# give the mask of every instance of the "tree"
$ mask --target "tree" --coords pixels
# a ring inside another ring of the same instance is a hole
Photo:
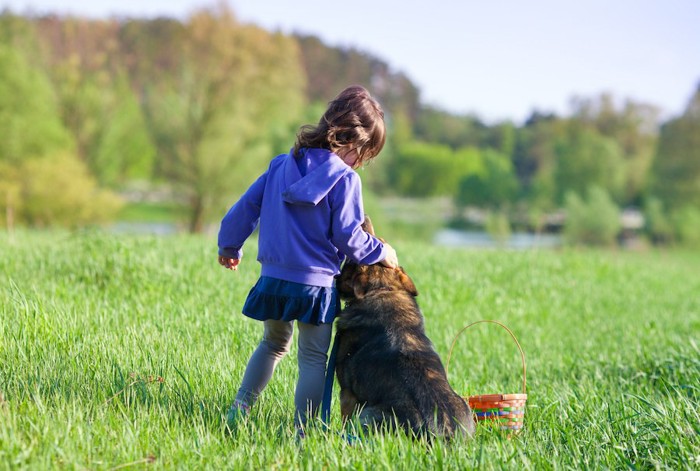
[[[521,197],[527,201],[533,210],[538,212],[549,210],[556,206],[556,186],[555,175],[557,160],[555,145],[558,139],[562,139],[565,131],[565,121],[551,114],[548,115],[534,112],[517,132],[515,145],[512,158],[515,172],[518,179]]]
[[[422,108],[418,114],[415,125],[415,136],[417,140],[428,142],[442,143],[454,149],[465,147],[484,147],[488,128],[479,118],[470,115],[462,116],[454,115],[436,108],[427,106]]]
[[[674,231],[671,219],[663,206],[663,203],[657,197],[650,197],[645,200],[644,208],[645,230],[654,244],[666,244],[672,242],[674,238]]]
[[[129,84],[126,77],[122,74],[118,79],[112,92],[113,99],[108,104],[107,109],[101,113],[104,122],[103,127],[97,138],[89,159],[90,166],[101,184],[113,187],[121,185],[127,181],[137,179],[146,180],[152,177],[156,152],[155,147],[148,132],[143,114],[140,105]]]
[[[28,159],[41,157],[60,150],[71,148],[71,141],[60,121],[53,92],[46,76],[42,70],[30,64],[20,49],[15,48],[13,38],[5,38],[5,42],[0,42],[0,127],[2,134],[0,141],[0,208],[4,214],[4,225],[11,230],[16,222],[21,222],[24,199],[21,168]],[[60,192],[64,189],[51,184],[52,192]],[[3,18],[2,27],[8,18]]]
[[[482,166],[480,152],[474,148],[465,148],[454,151],[448,146],[431,143],[413,141],[403,144],[394,151],[396,155],[392,160],[389,172],[389,180],[394,189],[403,195],[415,197],[442,196],[452,196],[456,193],[460,180],[465,176],[481,170]]]
[[[673,210],[689,205],[700,207],[700,84],[691,98],[683,115],[664,124],[661,129],[657,151],[653,167],[654,180],[652,184],[651,193],[661,199],[667,209]]]
[[[83,162],[76,158],[73,141],[61,121],[58,103],[51,82],[41,66],[36,60],[36,51],[26,50],[26,44],[33,41],[31,34],[17,46],[17,36],[6,37],[0,43],[0,127],[3,131],[3,137],[0,141],[0,206],[5,214],[4,224],[11,229],[15,222],[44,226],[56,225],[69,226],[78,226],[106,221],[115,214],[119,206],[119,200],[115,195],[99,189]],[[30,34],[30,30],[20,30],[24,34]],[[3,18],[0,26],[4,26],[7,19]],[[31,60],[26,56],[32,52]]]
[[[4,226],[11,231],[14,227],[18,214],[22,209],[22,205],[20,175],[19,169],[17,165],[12,165],[7,162],[0,161],[0,210],[3,214],[4,218],[0,220],[0,227]]]
[[[290,135],[290,123],[296,123],[302,107],[303,74],[299,67],[298,51],[293,40],[280,34],[270,34],[256,27],[239,25],[230,11],[222,4],[216,9],[197,12],[186,23],[177,73],[167,81],[162,81],[147,89],[145,105],[149,124],[161,158],[160,169],[186,197],[189,205],[189,229],[194,232],[201,231],[205,222],[214,213],[219,214],[234,194],[240,194],[280,149],[273,149],[271,145]]]
[[[59,107],[64,124],[70,132],[76,144],[76,152],[79,158],[86,163],[101,184],[114,187],[122,184],[129,178],[150,178],[155,151],[144,125],[144,120],[138,100],[130,84],[125,65],[132,56],[122,53],[119,41],[120,24],[114,20],[90,20],[78,18],[68,18],[60,20],[54,16],[38,20],[44,41],[50,53],[46,62],[59,99]]]
[[[403,195],[415,197],[424,197],[450,194],[453,184],[456,184],[454,177],[457,164],[453,157],[453,153],[450,147],[414,141],[403,145],[398,149],[395,164],[391,171],[391,180],[395,189]]]
[[[625,175],[623,189],[620,200],[624,203],[635,203],[639,204],[648,183],[649,174],[658,138],[658,127],[659,109],[655,106],[636,102],[632,100],[626,100],[622,106],[618,107],[610,94],[603,94],[593,99],[585,99],[579,98],[574,101],[574,117],[594,129],[603,136],[613,139],[620,147],[624,161],[624,171]]]
[[[481,152],[483,170],[474,173],[462,178],[460,182],[456,198],[457,205],[461,207],[474,206],[492,209],[503,209],[516,198],[518,187],[518,182],[514,172],[513,165],[508,157],[490,149]]]
[[[69,58],[62,62],[57,61],[51,69],[53,78],[54,88],[57,92],[59,108],[63,124],[70,133],[76,145],[76,153],[81,160],[91,166],[95,170],[90,158],[103,125],[102,119],[105,100],[105,96],[111,94],[111,87],[108,81],[108,76],[103,73],[96,73],[90,74],[81,67],[81,62],[78,56],[69,56]]]
[[[506,156],[511,159],[513,158],[516,140],[516,129],[513,123],[508,121],[506,121],[490,126],[485,134],[484,141],[482,145],[484,147],[491,148]]]
[[[588,188],[586,201],[582,199],[579,195],[572,191],[567,192],[565,198],[566,220],[564,228],[564,237],[570,244],[602,245],[609,246],[614,244],[621,226],[619,209],[605,189],[594,186]]]
[[[306,72],[307,79],[306,96],[311,103],[320,102],[325,106],[327,102],[349,84],[358,84],[367,87],[378,101],[382,104],[387,116],[403,112],[413,126],[420,107],[418,89],[402,72],[393,72],[387,63],[365,52],[353,48],[339,47],[330,47],[322,42],[318,37],[305,35],[295,35],[301,54],[302,67]]]
[[[596,131],[586,126],[577,119],[569,119],[566,125],[564,134],[555,141],[556,166],[554,174],[559,202],[563,202],[566,194],[570,191],[583,195],[590,186],[598,186],[614,197],[621,196],[625,175],[624,159],[619,145],[612,139],[601,135]]]
[[[50,83],[43,71],[31,65],[19,51],[10,46],[0,43],[0,127],[2,134],[0,141],[0,162],[4,161],[17,164],[30,157],[42,156],[55,151],[70,148],[72,143],[59,117],[55,97]]]

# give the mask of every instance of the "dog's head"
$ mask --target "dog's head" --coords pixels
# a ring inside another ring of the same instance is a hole
[[[374,292],[399,291],[405,292],[417,297],[418,293],[414,283],[406,273],[402,267],[394,268],[390,268],[379,264],[369,265],[360,265],[353,263],[346,262],[343,267],[340,274],[337,279],[336,285],[341,298],[345,300],[361,299]]]
[[[346,300],[361,299],[372,292],[381,291],[403,291],[417,297],[418,293],[414,283],[402,267],[394,268],[386,267],[380,264],[366,265],[360,265],[346,261],[336,281],[336,285],[341,298]],[[371,235],[375,235],[370,218],[366,216],[362,228]]]

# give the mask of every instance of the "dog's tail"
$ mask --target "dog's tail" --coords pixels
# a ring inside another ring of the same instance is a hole
[[[475,426],[473,417],[470,408],[464,399],[455,393],[426,398],[426,403],[419,410],[426,411],[433,411],[432,415],[422,417],[422,427],[431,433],[448,439],[459,434],[473,435],[475,431]]]

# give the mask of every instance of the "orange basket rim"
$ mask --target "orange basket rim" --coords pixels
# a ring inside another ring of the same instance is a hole
[[[482,323],[490,323],[498,325],[507,331],[514,341],[521,355],[522,369],[522,394],[494,394],[470,396],[470,398],[474,397],[487,398],[488,396],[495,398],[491,400],[507,400],[505,399],[494,399],[497,397],[508,397],[511,399],[527,399],[526,388],[526,362],[524,352],[515,334],[506,326],[499,321],[491,320],[480,320],[471,323],[462,328],[455,336],[452,342],[445,367],[446,375],[449,375],[449,365],[456,342],[463,332],[474,325]],[[517,398],[513,396],[523,396]]]
[[[515,394],[495,394],[473,395],[467,397],[471,400],[482,402],[493,402],[512,401],[527,400],[527,394],[521,393],[517,393]]]

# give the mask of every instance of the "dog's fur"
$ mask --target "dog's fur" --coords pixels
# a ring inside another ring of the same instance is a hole
[[[415,299],[418,293],[413,282],[402,268],[393,269],[378,265],[359,265],[346,262],[336,283],[340,296],[347,302],[337,321],[336,341],[338,345],[336,373],[340,388],[341,415],[345,421],[356,412],[362,426],[398,425],[418,436],[429,434],[449,438],[458,433],[473,434],[475,427],[471,410],[466,402],[449,385],[443,365],[432,343],[425,333],[423,316]],[[373,233],[370,223],[366,223],[366,231]]]

